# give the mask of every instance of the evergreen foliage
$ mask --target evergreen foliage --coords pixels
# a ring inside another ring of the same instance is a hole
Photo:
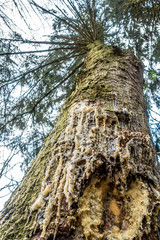
[[[132,49],[138,58],[142,60],[145,66],[145,82],[144,89],[149,108],[149,114],[151,118],[151,127],[157,150],[160,153],[160,124],[157,120],[159,116],[153,122],[152,109],[152,103],[155,102],[157,107],[160,108],[160,73],[158,67],[160,60],[159,56],[160,48],[160,6],[159,1],[139,0],[80,0],[76,1],[72,0],[60,0],[55,3],[55,0],[50,1],[46,0],[40,4],[39,1],[27,0],[29,7],[39,16],[52,20],[52,33],[47,40],[36,39],[25,39],[18,30],[14,31],[12,29],[15,23],[7,15],[7,10],[0,4],[0,17],[4,24],[10,28],[10,32],[7,38],[2,30],[0,42],[0,102],[1,106],[0,119],[0,142],[12,150],[12,155],[3,161],[0,177],[4,174],[8,172],[10,159],[17,153],[21,153],[24,159],[23,169],[27,168],[30,162],[35,156],[40,148],[47,133],[53,126],[56,119],[56,112],[65,100],[75,88],[76,75],[82,65],[90,43],[99,40],[109,46],[114,47],[115,51],[120,51],[121,48],[128,48]],[[16,1],[12,0],[23,21],[27,23],[27,10],[22,0]]]

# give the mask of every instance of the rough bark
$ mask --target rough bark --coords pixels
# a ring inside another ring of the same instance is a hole
[[[148,126],[146,115],[145,103],[143,95],[143,71],[140,63],[130,51],[120,51],[115,48],[110,48],[98,42],[89,46],[90,50],[84,64],[83,68],[78,76],[76,89],[69,98],[63,107],[59,119],[54,128],[48,136],[40,152],[32,164],[19,187],[10,198],[0,216],[0,240],[19,239],[30,239],[34,240],[43,239],[94,240],[99,239],[118,240],[159,239],[159,227],[160,219],[159,215],[160,205],[159,171],[155,152]]]

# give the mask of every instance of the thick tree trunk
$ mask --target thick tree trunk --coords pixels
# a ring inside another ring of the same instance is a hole
[[[17,239],[38,239],[56,239],[93,240],[100,239],[117,240],[160,239],[159,230],[160,218],[159,214],[160,206],[159,172],[156,157],[147,122],[143,92],[143,85],[142,68],[139,62],[130,51],[120,51],[116,48],[109,48],[99,42],[89,45],[90,49],[83,68],[78,76],[76,89],[64,105],[58,121],[46,140],[40,152],[28,171],[19,187],[13,194],[1,214],[0,240]]]

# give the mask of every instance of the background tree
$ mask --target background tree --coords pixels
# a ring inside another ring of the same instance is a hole
[[[53,26],[54,32],[48,41],[27,40],[23,39],[21,35],[12,33],[12,38],[6,39],[2,38],[2,48],[11,49],[1,53],[1,57],[6,58],[6,63],[10,63],[2,73],[3,74],[1,91],[2,89],[3,107],[1,129],[4,137],[2,140],[7,142],[10,146],[17,147],[24,153],[28,152],[30,154],[32,149],[34,155],[42,142],[48,128],[53,126],[53,103],[63,100],[75,89],[75,83],[76,75],[80,67],[85,64],[88,66],[85,58],[90,49],[90,44],[95,43],[98,39],[101,43],[105,42],[108,47],[112,48],[111,55],[116,56],[124,56],[123,48],[130,47],[134,49],[137,56],[142,60],[149,59],[153,69],[148,70],[150,79],[146,85],[146,93],[157,89],[159,81],[157,70],[153,68],[153,63],[158,60],[153,61],[154,53],[150,50],[151,46],[157,46],[158,33],[157,28],[159,24],[154,17],[150,17],[150,26],[153,24],[156,30],[154,31],[152,27],[147,28],[145,21],[142,26],[142,20],[138,21],[137,16],[132,15],[133,7],[131,4],[126,5],[131,13],[127,15],[128,11],[124,11],[124,15],[116,14],[116,6],[114,6],[108,1],[97,3],[94,1],[79,1],[78,4],[72,1],[61,1],[65,6],[50,8],[45,5],[39,5],[34,1],[30,1],[31,7],[36,7],[40,12],[53,17]],[[48,48],[42,50],[26,51],[20,51],[21,43],[52,45]],[[16,64],[15,57],[31,53],[35,53],[35,51],[41,54],[47,52],[47,55],[43,55],[39,56],[31,55],[22,61],[21,70],[15,68]],[[36,189],[35,194],[37,195],[43,176],[48,177],[45,166],[41,172],[37,169],[39,175],[38,180],[35,186]],[[34,134],[32,136],[29,132],[28,137],[36,139],[34,146],[29,144],[27,149],[24,140],[26,140],[28,130]],[[41,197],[36,202],[32,207],[32,211],[42,207]],[[16,233],[9,228],[8,232],[5,237],[16,237]],[[15,127],[20,129],[20,137],[15,136],[14,140],[12,135],[15,130]],[[152,42],[144,37],[144,33],[152,32]],[[38,157],[33,164],[25,179],[28,177],[33,170],[33,165],[42,158]],[[143,9],[144,3],[140,1],[139,10]],[[117,204],[113,200],[113,205],[119,212]],[[9,205],[10,208],[15,200],[14,196]],[[26,164],[28,165],[29,159],[26,154]],[[134,22],[134,35],[131,29]],[[89,185],[84,180],[85,188]],[[29,202],[34,202],[31,195]],[[22,223],[27,216],[22,216]],[[152,165],[156,161],[153,156]],[[7,213],[8,209],[5,209],[3,215]],[[44,232],[47,225],[43,224]],[[152,175],[158,177],[155,171]],[[46,164],[45,158],[42,166]],[[19,93],[14,97],[14,92]],[[45,193],[50,193],[48,188]],[[158,104],[158,96],[155,98]],[[51,133],[47,139],[53,135]],[[157,237],[157,233],[152,233]],[[54,230],[57,234],[58,229]],[[92,61],[91,57],[87,57]],[[24,204],[26,199],[24,196]],[[50,233],[51,237],[54,234]],[[22,187],[23,196],[24,192]]]

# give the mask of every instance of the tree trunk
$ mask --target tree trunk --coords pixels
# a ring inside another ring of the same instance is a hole
[[[74,240],[97,240],[101,239],[114,240],[149,240],[160,239],[160,218],[159,214],[160,204],[159,171],[155,152],[150,133],[146,116],[145,102],[143,95],[143,71],[140,63],[134,56],[132,52],[115,48],[110,48],[97,41],[89,46],[89,51],[83,67],[77,78],[76,89],[64,104],[59,118],[55,126],[46,139],[44,145],[17,189],[6,204],[0,216],[0,240],[30,239],[35,240],[41,239]]]

